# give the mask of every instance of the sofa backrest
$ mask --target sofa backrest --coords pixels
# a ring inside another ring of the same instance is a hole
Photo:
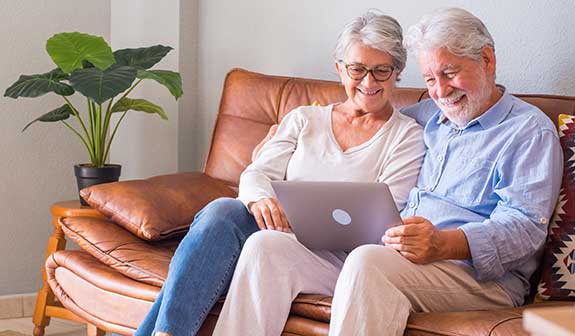
[[[237,185],[241,173],[251,161],[251,151],[263,138],[271,125],[276,124],[290,111],[296,107],[317,102],[322,105],[346,100],[346,94],[340,82],[267,75],[251,72],[241,69],[233,69],[227,74],[205,169],[208,175],[223,180],[232,185]],[[575,115],[575,97],[570,97],[551,95],[529,95],[517,94],[520,98],[540,108],[556,123],[559,114],[568,114]],[[394,107],[401,108],[427,98],[426,90],[419,88],[398,88],[392,100]]]

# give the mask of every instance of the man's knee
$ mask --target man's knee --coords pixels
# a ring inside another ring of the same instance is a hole
[[[400,258],[404,258],[397,251],[389,247],[380,245],[363,245],[353,250],[348,256],[345,261],[344,268],[345,271],[355,273],[360,273],[369,272],[367,274],[375,269],[390,275],[397,269],[398,262],[401,262]]]

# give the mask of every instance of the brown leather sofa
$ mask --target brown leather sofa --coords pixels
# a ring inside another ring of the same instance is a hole
[[[81,250],[55,252],[46,262],[48,281],[58,300],[69,310],[81,318],[101,329],[127,335],[132,334],[153,302],[167,273],[169,262],[179,238],[147,243],[110,221],[99,218],[82,217],[78,218],[64,218],[60,221],[65,234],[80,244]],[[195,175],[198,180],[221,180],[232,189],[237,185],[240,173],[249,163],[252,149],[264,136],[272,124],[276,124],[284,115],[297,106],[310,104],[315,101],[324,104],[344,100],[344,90],[337,82],[263,75],[235,68],[226,77],[207,163],[203,172]],[[410,317],[405,335],[524,335],[522,328],[522,310],[535,305],[530,304],[521,308],[484,311],[433,313],[414,313]],[[307,294],[298,296],[293,305],[283,335],[328,335],[331,297]],[[540,95],[518,95],[523,99],[541,108],[555,122],[559,113],[575,114],[575,97]],[[392,101],[397,108],[415,103],[427,96],[424,89],[401,88]],[[209,336],[217,318],[221,302],[211,312],[200,334]],[[562,305],[557,302],[542,305]]]

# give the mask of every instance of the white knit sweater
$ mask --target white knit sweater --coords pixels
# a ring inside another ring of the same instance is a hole
[[[295,109],[285,116],[278,128],[276,135],[264,145],[254,162],[245,169],[240,178],[239,198],[245,205],[263,198],[275,196],[270,181],[277,180],[384,182],[389,185],[398,209],[404,207],[410,189],[415,185],[425,151],[422,129],[414,120],[394,110],[390,118],[371,139],[357,146],[342,151],[335,139],[332,126],[332,115],[333,105],[327,106],[303,106]]]

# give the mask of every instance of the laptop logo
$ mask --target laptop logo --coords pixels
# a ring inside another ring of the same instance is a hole
[[[333,210],[332,215],[333,219],[339,224],[344,225],[349,225],[351,222],[351,217],[347,211],[340,209],[337,209]]]

